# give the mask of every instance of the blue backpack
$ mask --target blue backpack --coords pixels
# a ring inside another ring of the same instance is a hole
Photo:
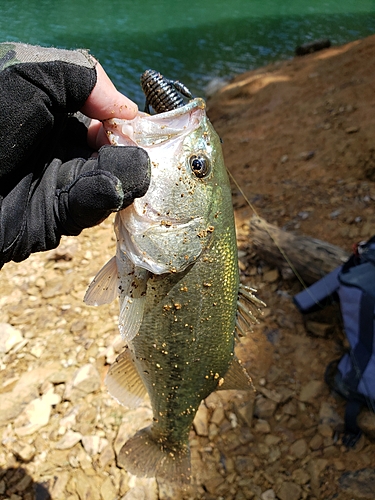
[[[345,428],[343,443],[349,447],[353,447],[361,435],[361,431],[357,424],[357,417],[362,407],[367,405],[369,409],[375,412],[375,325],[374,321],[375,303],[375,236],[368,241],[358,245],[356,251],[343,266],[339,267],[311,286],[294,297],[294,302],[301,312],[305,313],[314,311],[335,300],[339,299],[345,332],[350,348],[340,359],[330,363],[326,369],[325,379],[330,388],[347,400],[345,415]]]

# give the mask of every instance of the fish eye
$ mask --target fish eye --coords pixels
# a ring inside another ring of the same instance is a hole
[[[209,160],[205,155],[201,154],[195,154],[191,156],[190,155],[189,161],[192,171],[198,178],[202,178],[208,175],[208,174],[210,170],[210,162]]]

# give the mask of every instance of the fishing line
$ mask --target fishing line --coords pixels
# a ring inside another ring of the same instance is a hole
[[[305,283],[303,279],[291,262],[284,250],[279,246],[277,242],[268,229],[265,226],[264,228],[272,241],[290,267],[297,278],[305,290],[306,290],[317,305],[322,306],[314,297]],[[262,220],[253,204],[250,201],[232,174],[227,168],[228,173],[231,179],[255,215],[262,221]],[[361,375],[361,372],[359,368],[359,364],[357,361],[352,349],[350,349],[351,358],[355,371]],[[375,404],[370,397],[365,394],[364,396],[367,404],[369,408],[371,408],[374,413],[375,411]],[[370,389],[367,384],[365,379],[363,382],[366,390],[370,395]]]
[[[292,270],[295,275],[303,287],[305,289],[309,289],[308,288],[303,279],[294,266],[285,252],[280,246],[270,232],[265,226],[264,228],[268,235],[275,245],[280,252],[283,257]],[[255,215],[261,220],[262,220],[255,207],[250,201],[230,171],[227,169],[229,175],[232,180]]]
[[[325,306],[319,302],[311,292],[311,291],[304,281],[300,274],[294,266],[286,253],[280,246],[267,228],[268,227],[263,226],[266,232],[284,259],[287,263],[294,274],[304,289],[317,306],[322,308]],[[233,182],[236,186],[251,209],[254,213],[260,220],[262,222],[263,219],[261,218],[253,204],[250,201],[228,168],[227,169],[228,173]]]

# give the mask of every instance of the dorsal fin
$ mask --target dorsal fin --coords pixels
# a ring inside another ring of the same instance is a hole
[[[252,293],[257,291],[250,287],[240,284],[239,288],[237,304],[236,329],[237,336],[243,336],[252,329],[252,325],[259,324],[258,317],[262,315],[261,307],[266,307],[266,304]]]
[[[130,408],[135,408],[147,397],[147,391],[142,381],[131,356],[130,348],[125,347],[124,351],[118,356],[116,360],[111,366],[107,374],[105,381],[108,391],[119,403]]]

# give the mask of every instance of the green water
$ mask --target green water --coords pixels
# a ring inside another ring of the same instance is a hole
[[[99,59],[119,89],[142,106],[144,100],[139,85],[139,76],[146,68],[160,70],[166,77],[179,79],[187,85],[195,95],[202,95],[208,82],[217,77],[229,77],[280,58],[292,57],[296,46],[318,38],[330,38],[333,44],[340,44],[375,33],[375,0],[308,1],[300,0],[169,0],[160,1],[152,0],[57,0],[1,0],[0,31],[2,40],[15,40],[38,44],[70,48],[87,47]]]

